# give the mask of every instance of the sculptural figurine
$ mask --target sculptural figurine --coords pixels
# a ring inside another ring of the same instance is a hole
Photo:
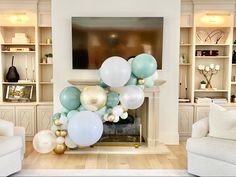
[[[234,49],[232,59],[232,63],[236,64],[236,53]]]
[[[14,61],[14,56],[12,56],[12,64],[8,71],[6,75],[6,80],[9,82],[18,82],[19,78],[19,75],[15,66],[13,65]]]

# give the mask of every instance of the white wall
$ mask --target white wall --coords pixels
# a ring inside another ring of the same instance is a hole
[[[52,0],[52,16],[53,38],[54,68],[54,112],[57,112],[61,110],[61,106],[59,100],[60,91],[65,87],[69,85],[67,82],[68,79],[74,79],[78,78],[83,79],[91,79],[98,78],[98,74],[97,71],[76,70],[72,70],[72,54],[71,49],[72,45],[71,38],[71,17],[74,16],[109,16],[107,17],[116,16],[124,17],[131,16],[129,17],[138,16],[155,16],[164,17],[163,65],[163,69],[159,72],[160,78],[167,81],[166,85],[161,86],[160,105],[160,140],[167,144],[174,144],[178,143],[178,72],[179,44],[180,0],[100,0]]]

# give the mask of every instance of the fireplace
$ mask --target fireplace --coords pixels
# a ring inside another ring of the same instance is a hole
[[[158,112],[159,104],[159,86],[165,83],[165,81],[158,80],[153,88],[146,88],[144,89],[145,97],[145,101],[144,103],[139,109],[135,110],[135,115],[136,119],[140,118],[139,122],[142,126],[141,131],[142,140],[143,144],[138,148],[129,149],[133,147],[111,147],[105,146],[99,147],[101,146],[96,146],[93,148],[88,148],[81,150],[73,151],[69,151],[65,152],[68,154],[87,153],[122,153],[133,153],[156,154],[161,154],[169,152],[165,145],[159,142],[159,110]],[[69,83],[81,89],[86,86],[93,85],[98,85],[99,81],[95,80],[86,81],[84,80],[68,80]],[[137,121],[139,120],[134,120]]]

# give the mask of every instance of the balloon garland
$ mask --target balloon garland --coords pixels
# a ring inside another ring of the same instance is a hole
[[[60,94],[60,102],[64,108],[63,112],[54,114],[52,117],[53,124],[51,130],[43,130],[36,134],[33,140],[33,146],[36,151],[40,153],[48,153],[53,151],[57,154],[64,154],[67,148],[73,149],[79,147],[84,147],[93,145],[101,138],[103,131],[103,122],[107,121],[116,123],[121,119],[126,119],[128,116],[128,109],[137,109],[144,103],[144,95],[143,88],[154,87],[154,82],[158,77],[156,59],[151,55],[143,53],[127,61],[121,57],[115,56],[109,58],[104,61],[100,69],[100,77],[101,79],[99,85],[95,86],[87,86],[81,91],[77,88],[73,86],[70,86],[63,89]]]

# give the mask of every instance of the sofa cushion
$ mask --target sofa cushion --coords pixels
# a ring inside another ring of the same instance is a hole
[[[209,119],[209,136],[215,137],[218,138],[222,138],[227,139],[236,140],[236,110],[227,110],[224,108],[218,105],[212,103],[210,106]]]
[[[15,151],[22,148],[23,146],[22,142],[22,138],[18,136],[0,136],[0,157],[7,154]]]
[[[0,136],[13,136],[14,134],[14,124],[11,122],[1,119],[0,120]]]
[[[187,141],[187,146],[186,144],[187,151],[191,152],[192,153],[211,158],[223,161],[236,165],[236,141],[227,140],[218,138],[208,137],[204,137],[202,138],[189,138]]]

